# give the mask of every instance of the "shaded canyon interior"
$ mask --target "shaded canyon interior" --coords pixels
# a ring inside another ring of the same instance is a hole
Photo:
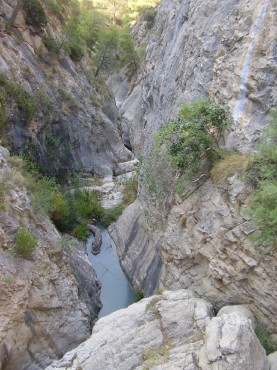
[[[175,187],[179,176],[160,155],[150,166],[156,134],[168,121],[177,118],[181,104],[206,98],[225,107],[232,121],[218,141],[220,148],[240,156],[242,161],[255,156],[261,141],[272,122],[272,109],[277,108],[276,73],[277,68],[276,27],[276,0],[162,0],[157,7],[150,10],[151,22],[141,15],[131,30],[136,48],[141,54],[135,73],[122,64],[111,70],[109,64],[98,73],[94,64],[101,38],[77,60],[63,46],[71,32],[63,25],[76,16],[75,1],[39,1],[47,16],[47,22],[38,30],[28,21],[26,8],[20,9],[13,24],[8,23],[18,1],[3,0],[0,4],[0,284],[0,370],[75,369],[170,369],[205,370],[226,369],[277,370],[277,353],[266,354],[255,333],[262,327],[277,352],[277,257],[275,246],[265,249],[254,244],[251,236],[256,229],[248,211],[254,186],[235,167],[226,175],[215,177],[210,167],[192,181],[186,181],[182,195]],[[143,293],[146,298],[126,308],[99,319],[101,285],[87,257],[85,243],[58,230],[48,217],[34,207],[32,189],[21,171],[21,160],[13,156],[27,154],[51,175],[71,189],[75,180],[68,175],[78,173],[87,190],[99,190],[103,208],[110,210],[124,202],[124,183],[134,176],[138,177],[137,198],[129,205],[124,204],[122,214],[107,228],[115,244],[121,265],[136,292]],[[16,234],[25,229],[35,237],[37,246],[30,256],[15,254]],[[45,36],[62,42],[57,54],[46,48]],[[29,110],[21,105],[25,94],[33,99],[34,111]],[[62,4],[63,16],[57,16],[53,3]],[[83,1],[81,6],[91,8],[90,1]],[[156,191],[149,191],[149,184],[154,182]]]

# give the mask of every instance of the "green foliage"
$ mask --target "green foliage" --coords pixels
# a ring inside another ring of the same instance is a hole
[[[120,204],[109,210],[106,210],[104,215],[100,220],[101,225],[102,225],[106,228],[113,222],[115,222],[119,217],[122,213],[124,209],[124,205],[122,204]]]
[[[145,9],[142,13],[142,20],[146,22],[146,26],[148,29],[152,29],[155,23],[156,14],[157,14],[156,10],[154,9]]]
[[[55,212],[55,207],[56,205],[54,201],[57,193],[60,191],[59,186],[53,178],[46,177],[42,177],[38,178],[34,184],[34,189],[32,199],[32,204],[35,209],[39,212],[46,215],[50,215]]]
[[[169,160],[163,151],[164,150],[157,149],[151,152],[145,159],[143,163],[143,182],[145,185],[148,194],[156,199],[164,199],[172,188],[173,182],[174,177],[175,179],[175,170],[173,170]]]
[[[211,103],[207,100],[197,100],[189,104],[182,105],[179,116],[176,120],[172,120],[166,123],[164,127],[160,130],[156,138],[156,145],[155,150],[164,154],[169,163],[177,170],[181,170],[186,179],[190,180],[202,170],[207,163],[211,164],[220,157],[220,153],[218,149],[218,141],[222,132],[229,123],[225,109],[215,103]]]
[[[74,233],[77,238],[82,240],[86,240],[88,237],[89,233],[88,226],[86,224],[82,223],[83,224],[76,225],[74,229]]]
[[[277,347],[275,343],[270,339],[270,336],[268,332],[264,326],[262,325],[258,325],[255,331],[255,333],[261,344],[264,348],[266,350],[266,354],[269,355],[269,354],[274,352],[277,351]]]
[[[44,0],[44,1],[46,5],[54,15],[59,16],[60,19],[62,16],[62,7],[60,3],[55,0]]]
[[[104,214],[103,209],[99,200],[99,196],[97,191],[88,191],[76,190],[73,192],[64,191],[54,178],[47,177],[41,174],[41,169],[25,155],[23,163],[23,175],[29,179],[28,185],[29,189],[32,193],[32,204],[35,210],[40,213],[49,216],[57,228],[61,231],[72,231],[75,227],[79,236],[82,234],[81,225],[88,221],[101,218]],[[81,220],[81,224],[79,228],[77,227],[80,223]]]
[[[142,291],[138,289],[136,289],[135,292],[135,298],[136,302],[137,302],[143,299],[144,297],[144,295]]]
[[[42,37],[42,39],[43,43],[48,50],[50,52],[54,54],[58,54],[60,49],[60,46],[56,39],[49,35],[46,35]]]
[[[70,231],[74,229],[80,222],[84,223],[93,219],[98,219],[105,215],[99,199],[98,193],[95,191],[86,191],[78,190],[74,192],[67,192],[63,195],[65,204],[63,203],[59,213],[52,213],[51,217],[54,223],[60,231]]]
[[[168,346],[163,346],[159,348],[150,348],[146,350],[143,356],[146,363],[150,366],[160,365],[168,361],[169,355],[169,351],[170,347]]]
[[[96,69],[95,76],[96,78],[101,70],[108,70],[115,64],[116,60],[117,51],[119,46],[119,34],[116,28],[112,28],[107,31],[103,31],[99,33],[99,37],[98,42],[96,49],[95,55],[95,59]]]
[[[259,152],[254,160],[253,166],[259,174],[259,179],[257,183],[257,187],[252,196],[251,201],[251,214],[254,224],[257,226],[258,230],[253,236],[256,244],[268,247],[272,246],[277,248],[277,144],[276,146],[277,138],[277,113],[275,113],[271,128],[270,129],[259,148]]]
[[[74,41],[67,44],[67,50],[70,57],[73,61],[77,62],[81,60],[84,55],[83,47],[76,41]]]
[[[98,218],[102,216],[103,214],[103,210],[99,201],[99,195],[97,191],[83,191],[79,190],[74,192],[74,194],[75,208],[78,215],[79,216],[84,219],[89,219]]]
[[[126,206],[132,203],[136,200],[137,196],[138,188],[138,179],[136,175],[125,182],[123,190],[123,202],[124,206]]]
[[[73,96],[65,90],[62,88],[58,88],[58,90],[59,94],[62,99],[67,105],[70,109],[76,109],[78,106]]]
[[[27,122],[30,122],[34,116],[35,112],[35,105],[33,100],[28,93],[24,90],[22,86],[18,84],[13,82],[9,79],[3,74],[0,74],[0,86],[2,86],[6,94],[7,98],[9,98],[13,99],[15,103],[16,103],[20,110],[22,110],[26,118]]]
[[[135,47],[134,40],[130,32],[125,31],[120,34],[120,64],[122,65],[126,65],[128,69],[129,73],[133,74],[138,69],[139,61],[139,57]]]
[[[47,20],[46,15],[42,6],[39,0],[23,0],[23,8],[26,14],[26,23],[31,26],[32,26],[37,29],[41,29],[47,26]]]
[[[5,91],[1,89],[0,90],[0,141],[2,145],[8,144],[7,143],[8,138],[7,133],[7,125],[6,110],[6,100]]]
[[[37,244],[37,240],[31,233],[24,229],[25,228],[20,227],[17,231],[17,232],[14,239],[15,246],[14,248],[15,252],[23,257],[25,256],[29,256],[35,249]]]
[[[79,35],[85,42],[88,48],[92,49],[95,45],[98,40],[100,32],[106,30],[108,25],[106,17],[102,14],[94,9],[91,9],[87,11],[83,11],[79,19],[77,30]]]

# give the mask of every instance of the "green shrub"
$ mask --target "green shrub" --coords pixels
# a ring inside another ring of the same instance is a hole
[[[98,218],[102,216],[103,214],[103,209],[100,203],[99,198],[99,193],[96,191],[84,191],[78,190],[80,191],[75,191],[74,195],[75,207],[77,214],[81,217],[85,219],[89,219]]]
[[[143,299],[144,297],[144,295],[142,291],[138,289],[136,289],[135,292],[135,298],[136,302],[137,302]]]
[[[26,22],[27,24],[33,26],[34,28],[41,29],[47,26],[47,20],[46,15],[42,6],[39,0],[23,0],[23,8],[26,14]]]
[[[197,100],[189,104],[182,105],[178,118],[167,122],[163,128],[158,133],[156,137],[156,143],[155,150],[159,153],[164,153],[166,159],[175,169],[181,171],[185,178],[191,180],[203,170],[206,165],[213,163],[216,159],[220,158],[220,153],[218,145],[218,141],[223,131],[230,122],[227,117],[227,114],[224,108],[214,103],[209,102],[208,100]]]
[[[16,253],[24,257],[25,256],[29,256],[35,249],[37,244],[37,240],[31,233],[24,229],[25,228],[20,227],[17,231],[14,241],[15,245],[14,249]]]
[[[20,110],[22,110],[25,115],[27,122],[30,122],[34,116],[35,112],[35,105],[33,100],[28,93],[24,90],[22,86],[9,80],[4,74],[0,74],[0,84],[4,89],[7,96],[8,97],[14,100]]]
[[[74,229],[74,233],[77,238],[82,240],[86,240],[88,238],[89,232],[88,226],[85,224],[84,223],[77,225]]]
[[[142,18],[146,23],[146,27],[149,29],[153,28],[155,23],[155,20],[157,12],[155,9],[145,9],[142,14]]]
[[[146,363],[150,366],[161,365],[168,361],[169,355],[169,351],[170,347],[168,346],[163,346],[159,348],[150,348],[145,351],[143,355],[143,357]]]
[[[267,355],[276,351],[277,351],[277,347],[276,344],[273,343],[268,332],[264,326],[259,324],[255,330],[255,333],[261,344],[264,348],[266,351],[266,353]]]
[[[74,192],[66,192],[63,196],[62,203],[62,207],[59,208],[60,212],[53,212],[51,217],[53,221],[57,228],[61,231],[69,231],[74,230],[75,227],[79,226],[79,222],[83,221],[82,223],[88,222],[94,219],[99,219],[103,216],[104,212],[99,199],[98,192],[94,191],[91,192],[78,190]]]
[[[67,46],[68,53],[70,57],[72,60],[77,62],[81,60],[84,55],[83,47],[75,42],[76,43],[68,43]]]
[[[6,146],[8,142],[7,127],[6,108],[6,99],[5,92],[0,90],[0,140],[2,145]]]
[[[100,223],[105,227],[108,227],[111,223],[116,221],[122,213],[124,209],[124,205],[122,203],[118,205],[112,208],[113,209],[106,210],[104,216],[100,219]]]
[[[277,147],[276,143],[277,139],[277,113],[275,113],[271,128],[260,146],[259,151],[253,163],[258,179],[256,182],[256,188],[251,198],[251,208],[250,213],[258,231],[252,235],[256,244],[267,247],[277,247]]]
[[[62,88],[58,88],[58,92],[63,101],[65,102],[70,109],[75,109],[79,106],[78,105],[75,100],[73,96],[64,89]]]
[[[42,39],[43,43],[48,50],[49,51],[55,54],[58,54],[60,49],[60,45],[52,36],[48,35],[45,36],[44,35]]]
[[[123,190],[123,202],[124,206],[126,206],[132,203],[136,200],[137,196],[138,188],[138,179],[136,175],[125,182]]]
[[[60,17],[62,16],[61,12],[62,10],[62,6],[55,0],[44,0],[44,1],[46,5],[51,11],[54,15],[56,15]]]

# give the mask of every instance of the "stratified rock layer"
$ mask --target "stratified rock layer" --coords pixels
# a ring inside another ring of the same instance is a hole
[[[196,298],[189,292],[180,290],[176,292],[166,292],[162,295],[151,297],[99,320],[95,326],[91,337],[77,348],[65,355],[63,359],[52,364],[47,370],[61,369],[106,370],[152,369],[221,370],[241,369],[248,370],[264,370],[268,369],[267,359],[264,351],[254,333],[250,320],[237,311],[217,317],[213,317],[211,305],[203,300]]]
[[[158,187],[163,180],[166,185],[160,193],[150,194],[146,181],[151,175],[151,171],[141,177],[138,200],[126,210],[116,224],[111,227],[111,234],[117,246],[123,267],[134,283],[149,295],[159,288],[190,288],[220,308],[227,303],[249,305],[257,318],[266,324],[275,332],[277,327],[277,296],[274,287],[277,283],[277,254],[272,250],[266,255],[262,249],[254,247],[250,237],[255,229],[245,211],[249,203],[249,196],[252,190],[236,174],[236,167],[229,177],[219,173],[219,179],[213,181],[206,172],[195,182],[184,184],[186,191],[183,199],[174,194],[176,180],[165,164],[160,164],[160,168],[152,176]],[[259,139],[268,125],[269,119],[268,110],[276,105],[276,58],[274,51],[276,36],[276,10],[272,1],[215,0],[208,3],[200,0],[192,1],[164,0],[159,7],[154,28],[147,47],[144,71],[138,78],[137,84],[120,108],[121,114],[132,123],[130,135],[132,146],[137,153],[149,153],[152,146],[154,134],[167,120],[176,116],[182,102],[188,102],[197,98],[209,96],[212,100],[228,105],[232,114],[237,103],[247,53],[252,49],[246,84],[247,96],[241,114],[221,144],[242,151],[241,161],[246,160],[245,153],[255,151]]]

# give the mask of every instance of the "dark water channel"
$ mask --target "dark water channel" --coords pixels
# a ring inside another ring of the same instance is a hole
[[[106,229],[102,229],[102,243],[101,252],[97,255],[93,255],[91,252],[92,244],[95,236],[91,235],[88,239],[86,247],[89,260],[96,272],[98,278],[102,285],[100,296],[103,306],[99,314],[99,318],[107,315],[119,309],[124,308],[135,302],[135,296],[134,291],[128,279],[121,268],[114,243],[110,237]]]

